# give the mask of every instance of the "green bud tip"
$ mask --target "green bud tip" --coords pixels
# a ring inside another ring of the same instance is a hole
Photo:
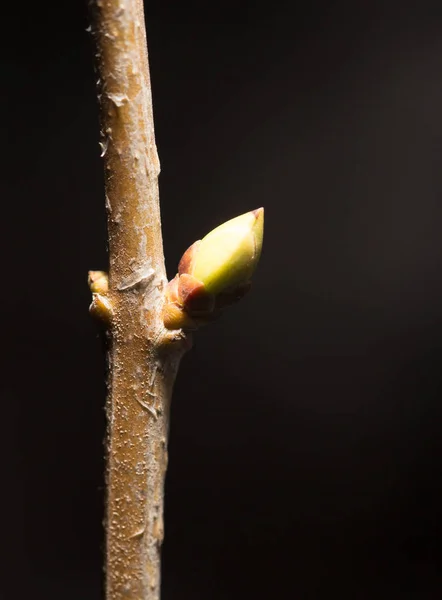
[[[172,329],[190,326],[189,317],[194,325],[209,321],[216,317],[221,309],[242,297],[250,287],[250,280],[260,258],[263,240],[264,209],[260,208],[239,216],[224,223],[213,230],[201,240],[194,243],[185,253],[180,262],[177,276],[169,284],[166,293],[165,326]],[[181,321],[177,316],[182,313]]]
[[[239,216],[224,223],[213,230],[203,238],[198,245],[190,262],[188,273],[203,283],[207,292],[215,295],[221,292],[232,290],[236,287],[249,281],[257,265],[261,252],[263,239],[264,209],[260,208]]]

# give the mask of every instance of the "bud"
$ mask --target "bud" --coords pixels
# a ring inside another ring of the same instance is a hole
[[[112,307],[109,299],[107,295],[109,288],[108,274],[103,271],[88,271],[88,284],[92,294],[92,302],[89,308],[89,312],[94,316],[108,325],[110,322],[112,311]]]
[[[89,311],[91,315],[98,319],[107,325],[109,325],[111,320],[112,312],[112,306],[110,301],[108,297],[104,295],[97,293],[92,293],[92,302],[89,307]]]
[[[89,287],[92,293],[107,294],[109,285],[107,272],[102,271],[88,271],[88,281]]]
[[[201,324],[216,318],[224,307],[240,299],[250,289],[250,280],[259,260],[263,239],[264,209],[260,208],[230,220],[214,229],[201,240],[194,243],[184,254],[180,262],[177,276],[167,285],[164,318],[165,326],[170,329],[183,328],[195,329]]]

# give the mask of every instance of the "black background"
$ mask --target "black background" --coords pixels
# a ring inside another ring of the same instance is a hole
[[[184,248],[224,220],[262,205],[267,209],[264,251],[252,293],[215,325],[197,334],[194,349],[182,363],[173,403],[163,562],[164,600],[324,599],[333,596],[347,599],[442,598],[442,201],[442,11],[438,2],[332,1],[254,3],[156,0],[146,4],[157,140],[162,166],[160,185],[166,258],[170,277]],[[97,600],[101,594],[104,405],[103,358],[96,329],[88,314],[87,270],[106,267],[104,200],[91,41],[87,33],[87,6],[82,1],[19,3],[2,9],[2,171],[1,180],[2,250],[1,481],[1,529],[0,598]]]

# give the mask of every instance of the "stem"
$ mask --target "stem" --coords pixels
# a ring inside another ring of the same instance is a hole
[[[92,0],[93,31],[96,40],[99,95],[101,111],[101,144],[104,161],[109,243],[109,289],[106,293],[106,302],[99,305],[101,311],[109,309],[108,393],[106,544],[106,599],[114,600],[158,600],[160,592],[160,550],[163,537],[163,494],[166,469],[170,398],[175,377],[186,344],[182,331],[165,331],[161,315],[166,279],[162,241],[158,186],[159,164],[155,142],[144,16],[142,0]]]

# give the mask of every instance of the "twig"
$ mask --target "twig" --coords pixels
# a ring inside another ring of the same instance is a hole
[[[149,71],[142,0],[91,0],[93,31],[96,40],[99,98],[101,109],[101,154],[104,160],[109,246],[109,277],[102,271],[90,271],[89,283],[93,296],[90,311],[104,322],[109,340],[107,420],[106,600],[160,600],[160,550],[163,537],[163,503],[171,393],[181,356],[190,345],[189,331],[214,320],[226,308],[244,296],[250,288],[250,280],[260,257],[263,237],[264,212],[261,207],[227,221],[190,246],[180,261],[177,275],[167,284],[164,262],[158,192],[159,163],[155,143]]]
[[[155,142],[144,16],[142,0],[91,0],[91,10],[93,22],[92,30],[96,41],[99,96],[101,111],[101,153],[104,159],[109,245],[109,286],[104,290],[97,288],[92,308],[108,320],[110,349],[108,357],[107,447],[106,568],[106,600],[158,600],[160,592],[160,549],[163,537],[163,493],[167,459],[167,445],[170,397],[180,358],[185,348],[185,338],[182,332],[171,332],[164,329],[162,317],[166,279],[162,241],[158,187],[159,163]],[[155,403],[146,410],[145,394],[155,399]]]

